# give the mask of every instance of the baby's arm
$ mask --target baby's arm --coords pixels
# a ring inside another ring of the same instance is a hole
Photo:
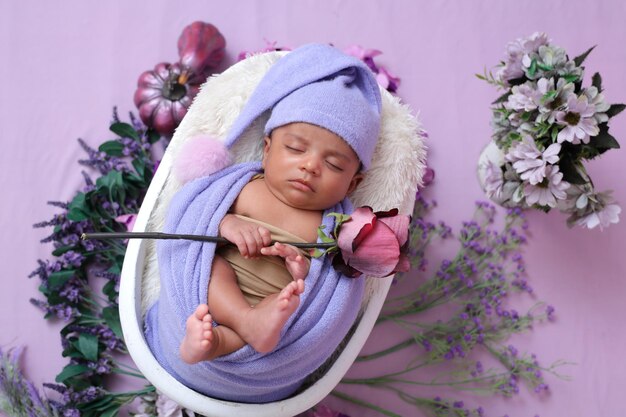
[[[241,219],[231,214],[227,214],[220,224],[219,229],[220,235],[236,245],[242,256],[246,258],[256,258],[262,253],[261,249],[271,244],[271,238],[270,231],[266,228],[250,222]]]
[[[304,257],[298,249],[290,245],[276,242],[273,246],[262,248],[260,252],[264,255],[270,255],[283,257],[285,260],[286,267],[295,281],[304,280],[308,273],[310,265],[309,261]]]

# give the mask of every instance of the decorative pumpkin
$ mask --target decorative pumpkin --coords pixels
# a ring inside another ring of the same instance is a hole
[[[224,56],[225,40],[223,36],[213,24],[196,21],[186,27],[183,31],[178,40],[178,51],[180,58],[180,62],[184,69],[197,75],[206,77],[208,75],[207,71],[215,67],[220,63]]]
[[[188,108],[199,89],[199,83],[191,84],[191,78],[195,79],[198,77],[189,77],[180,64],[158,63],[153,70],[142,73],[138,80],[138,87],[134,95],[134,102],[139,110],[140,118],[146,126],[154,128],[160,135],[171,135],[186,113]]]
[[[212,69],[220,63],[224,56],[225,39],[214,25],[198,21],[186,26],[178,40],[179,63],[172,64],[164,63],[157,64],[153,70],[142,73],[138,80],[138,87],[134,95],[134,101],[139,110],[140,118],[146,126],[153,128],[161,135],[171,135],[186,113],[187,109],[198,91],[200,84],[204,82]]]

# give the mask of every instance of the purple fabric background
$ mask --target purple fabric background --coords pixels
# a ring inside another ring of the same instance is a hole
[[[73,0],[64,2],[0,2],[0,78],[3,82],[0,97],[0,175],[2,187],[0,249],[4,289],[0,293],[0,346],[27,345],[26,372],[38,384],[52,381],[67,361],[60,356],[59,325],[43,321],[41,312],[29,304],[28,299],[37,295],[38,282],[25,278],[36,265],[36,259],[49,257],[50,248],[38,243],[45,231],[31,229],[31,224],[51,217],[56,210],[45,205],[46,200],[69,200],[83,182],[76,161],[84,156],[75,139],[81,137],[94,146],[109,138],[108,127],[112,106],[118,106],[122,116],[133,110],[132,96],[138,75],[159,62],[176,60],[176,40],[184,26],[197,19],[214,23],[227,38],[227,63],[232,63],[239,51],[263,48],[265,39],[278,41],[280,45],[295,46],[311,41],[331,42],[342,48],[355,43],[385,52],[377,61],[402,77],[400,96],[417,111],[430,135],[430,164],[438,174],[430,193],[440,203],[435,214],[455,227],[472,213],[474,201],[483,197],[475,176],[477,157],[490,138],[490,102],[498,95],[494,89],[473,76],[502,60],[506,42],[542,30],[573,56],[598,45],[586,62],[588,80],[593,72],[601,71],[608,103],[626,102],[626,25],[626,4],[619,0],[590,2],[582,0],[536,1],[370,1],[213,1],[89,2]],[[567,228],[561,213],[529,214],[533,236],[526,251],[530,281],[539,296],[557,307],[557,321],[515,339],[521,351],[536,352],[544,364],[563,358],[578,364],[561,369],[574,378],[570,382],[549,378],[552,394],[542,399],[525,392],[512,400],[478,398],[469,402],[486,406],[493,416],[614,416],[623,410],[622,390],[626,382],[626,362],[623,358],[626,281],[626,220],[602,232]],[[588,167],[599,189],[614,188],[616,199],[626,206],[626,157],[623,150],[610,152]],[[394,396],[345,388],[404,415],[417,415]],[[611,132],[623,145],[626,137],[626,114],[611,121]],[[333,399],[331,405],[355,416],[377,416]],[[375,375],[377,369],[368,368],[366,373]],[[362,367],[353,374],[366,374]]]

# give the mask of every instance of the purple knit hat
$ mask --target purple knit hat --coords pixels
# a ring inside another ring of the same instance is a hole
[[[230,165],[233,159],[229,150],[255,120],[265,113],[273,111],[265,127],[266,134],[283,125],[295,122],[306,122],[325,128],[343,138],[358,155],[364,170],[369,169],[379,133],[380,125],[381,99],[378,85],[370,69],[361,61],[340,51],[332,46],[323,44],[309,44],[294,50],[278,60],[264,75],[231,127],[223,143],[202,135],[192,138],[182,147],[174,167],[176,177],[183,183],[199,177],[212,174]]]
[[[348,55],[331,46],[323,44],[309,44],[296,49],[279,60],[266,74],[258,85],[228,134],[225,144],[229,148],[256,118],[264,112],[271,109],[272,113],[265,127],[265,133],[269,135],[273,129],[294,122],[306,122],[325,128],[341,137],[351,146],[358,156],[365,170],[369,168],[379,134],[380,124],[381,99],[378,85],[370,69],[358,59]]]

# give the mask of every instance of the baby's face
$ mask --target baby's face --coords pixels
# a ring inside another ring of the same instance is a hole
[[[293,123],[275,129],[271,135],[271,139],[266,138],[263,160],[263,166],[265,170],[265,181],[269,189],[279,200],[293,207],[310,210],[323,210],[331,207],[345,198],[361,181],[362,175],[358,173],[360,162],[354,150],[339,136],[323,128],[307,123]]]

